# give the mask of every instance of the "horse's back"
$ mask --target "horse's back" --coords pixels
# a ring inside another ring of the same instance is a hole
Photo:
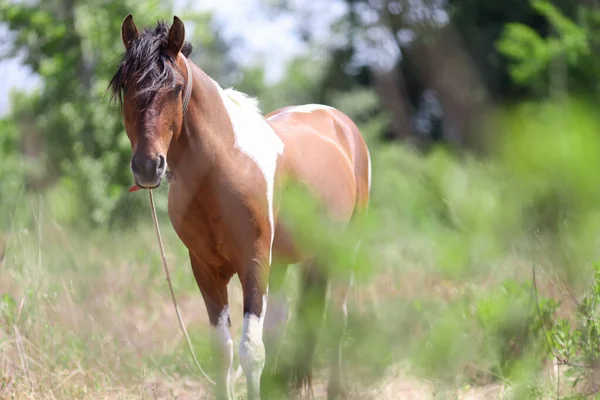
[[[314,194],[322,202],[336,222],[348,223],[356,213],[367,206],[369,196],[370,176],[370,166],[369,153],[364,140],[355,124],[342,112],[332,107],[320,105],[305,105],[281,108],[266,115],[267,120],[284,143],[283,159],[279,168],[282,175],[291,176]],[[279,220],[276,230],[274,245],[274,254],[289,256],[294,259],[299,256],[293,249],[293,241]]]
[[[324,175],[322,179],[339,181],[342,177],[346,178],[348,185],[352,186],[353,210],[366,208],[369,198],[371,175],[371,164],[369,152],[365,141],[355,123],[341,111],[329,106],[317,104],[307,104],[305,105],[284,107],[270,112],[266,117],[285,144],[290,153],[307,157],[301,163],[310,163],[324,168],[333,167],[339,171],[319,169],[319,175]],[[342,157],[344,166],[349,168],[345,174],[342,170]],[[294,166],[298,168],[307,168],[300,166]],[[338,195],[343,196],[342,191]],[[326,149],[327,153],[323,154]]]

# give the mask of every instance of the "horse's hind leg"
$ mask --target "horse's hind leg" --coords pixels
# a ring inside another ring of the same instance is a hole
[[[300,290],[295,328],[296,339],[294,364],[292,372],[292,377],[295,389],[299,393],[303,387],[310,392],[311,389],[311,372],[314,355],[318,340],[320,330],[324,319],[324,315],[327,291],[327,274],[319,267],[314,259],[313,259],[302,264],[300,274]]]
[[[345,398],[347,389],[342,366],[342,356],[343,338],[347,328],[347,320],[348,316],[347,307],[347,298],[352,282],[352,276],[350,272],[348,275],[342,278],[338,278],[331,283],[330,299],[329,299],[327,323],[327,332],[331,340],[332,350],[330,366],[330,375],[327,392],[329,399]]]
[[[328,399],[336,399],[345,398],[347,393],[347,388],[344,376],[342,357],[343,340],[347,329],[348,315],[347,303],[348,295],[353,283],[353,278],[358,256],[363,240],[359,238],[355,245],[351,265],[346,266],[343,274],[330,281],[330,295],[328,307],[327,328],[331,344],[333,348],[330,364],[330,376],[328,386]]]
[[[269,282],[269,294],[267,304],[267,310],[264,323],[263,338],[266,356],[265,365],[261,379],[261,397],[265,399],[278,398],[285,394],[286,384],[285,375],[278,364],[278,358],[282,345],[289,317],[289,308],[288,299],[283,289],[285,279],[288,266],[280,265],[275,265],[271,267]]]
[[[281,347],[286,328],[289,318],[289,307],[287,295],[283,290],[283,286],[286,276],[287,266],[281,266],[273,266],[271,269],[269,283],[269,295],[267,303],[267,311],[264,324],[264,339],[266,350],[266,362],[265,371],[268,364],[275,369],[278,354]]]

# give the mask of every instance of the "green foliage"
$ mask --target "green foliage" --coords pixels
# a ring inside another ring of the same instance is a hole
[[[598,257],[598,244],[594,233],[600,229],[597,205],[600,198],[600,191],[593,172],[600,155],[600,141],[596,131],[598,121],[592,106],[580,101],[571,101],[560,104],[547,103],[539,105],[527,105],[514,109],[499,127],[499,131],[505,131],[503,144],[499,146],[502,160],[512,178],[512,191],[518,194],[524,218],[524,229],[532,234],[552,235],[543,240],[559,240],[562,246],[552,246],[549,250],[558,264],[565,263],[562,271],[571,284],[578,285],[585,282],[591,272],[582,270],[576,266],[589,265],[589,261]]]
[[[468,294],[461,299],[439,307],[437,311],[425,317],[426,329],[412,351],[411,358],[418,372],[448,385],[460,384],[463,378],[475,385],[493,382],[510,383],[513,387],[523,384],[530,384],[536,381],[536,365],[548,352],[542,325],[548,325],[554,315],[554,308],[545,308],[546,313],[540,314],[533,300],[531,286],[509,280],[488,291]]]
[[[554,34],[544,37],[529,26],[521,23],[506,23],[503,33],[497,43],[499,52],[512,60],[513,64],[508,69],[514,81],[518,84],[536,89],[538,92],[547,86],[549,70],[553,61],[563,58],[567,64],[576,68],[590,53],[590,31],[564,16],[559,9],[547,0],[531,0],[532,7],[540,14],[546,18]]]
[[[410,359],[413,371],[455,388],[466,381],[473,385],[498,382],[512,389],[517,399],[535,397],[548,389],[541,376],[544,360],[549,359],[551,339],[567,354],[574,354],[567,346],[574,341],[566,324],[557,318],[560,304],[554,299],[534,294],[531,279],[532,264],[561,279],[571,290],[578,292],[587,287],[592,276],[591,260],[597,259],[599,221],[596,206],[600,198],[592,165],[600,156],[600,143],[594,129],[597,124],[594,110],[580,102],[533,104],[504,111],[490,125],[498,138],[494,157],[484,160],[470,156],[460,158],[442,149],[421,156],[402,146],[372,146],[374,178],[371,206],[375,215],[361,230],[368,257],[358,263],[359,270],[368,272],[358,281],[366,285],[384,275],[391,291],[399,294],[387,297],[352,320],[350,357],[365,370],[375,374],[399,359]],[[428,286],[440,279],[451,293],[444,295]],[[318,227],[311,237],[322,244],[324,228]],[[312,223],[307,215],[301,215],[300,221],[310,227]]]
[[[571,387],[578,389],[578,393],[597,394],[597,383],[595,379],[595,374],[600,358],[600,264],[596,263],[594,279],[587,292],[580,299],[570,298],[568,299],[576,304],[575,312],[572,318],[562,318],[554,320],[547,334],[548,340],[553,352],[559,363],[567,368],[565,375],[571,383]]]
[[[24,181],[24,175],[25,165],[24,161],[15,150],[18,148],[18,141],[19,131],[13,120],[0,120],[0,169],[2,176],[0,180],[0,206],[3,211],[0,215],[0,226],[10,226],[12,218],[25,192]]]
[[[44,174],[36,178],[45,182],[45,186],[51,185],[60,177],[71,182],[79,191],[78,205],[80,214],[89,216],[89,222],[100,224],[106,223],[106,216],[111,210],[110,205],[119,194],[119,186],[124,187],[128,181],[125,168],[128,157],[128,143],[123,140],[123,127],[118,113],[109,108],[105,96],[107,83],[116,65],[115,61],[122,50],[119,31],[122,18],[131,8],[123,1],[112,1],[100,7],[84,2],[10,3],[1,8],[0,17],[16,35],[12,51],[25,53],[25,61],[41,79],[43,84],[39,91],[13,106],[12,118],[18,121],[28,120],[31,128],[27,134],[41,145],[44,157],[36,161]],[[155,2],[142,7],[132,8],[146,18],[151,8],[157,17],[164,9],[164,3]],[[86,188],[97,188],[96,193],[90,193]]]
[[[39,150],[28,159],[27,165],[31,164],[36,168],[25,170],[29,181],[44,182],[35,186],[36,190],[56,186],[58,192],[66,190],[74,197],[70,202],[76,209],[68,211],[64,206],[58,214],[65,219],[59,222],[104,225],[114,220],[117,213],[122,218],[136,215],[120,213],[115,207],[124,202],[131,179],[128,168],[131,149],[125,134],[120,111],[110,105],[106,90],[109,80],[116,70],[123,47],[120,35],[121,22],[127,13],[133,13],[139,26],[153,26],[157,19],[165,19],[170,13],[170,3],[156,0],[142,3],[119,0],[112,0],[101,4],[87,1],[67,1],[3,3],[0,9],[0,19],[6,23],[15,36],[11,54],[23,53],[25,62],[42,81],[41,89],[13,103],[12,114],[2,123],[10,130],[7,138],[3,138],[3,148],[13,159],[6,160],[8,168],[14,169],[20,153],[19,137],[39,144]],[[227,56],[227,47],[219,35],[213,34],[210,26],[211,16],[203,13],[186,13],[188,38],[196,47],[193,56],[217,79],[231,73],[235,66]],[[14,183],[3,182],[7,189],[17,190]],[[20,128],[22,136],[17,133]]]
[[[0,317],[5,325],[14,321],[16,314],[17,306],[15,301],[13,297],[8,294],[4,294],[0,302]]]

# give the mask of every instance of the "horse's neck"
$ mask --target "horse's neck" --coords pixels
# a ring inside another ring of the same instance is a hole
[[[227,158],[226,151],[233,148],[235,140],[231,123],[226,109],[223,103],[216,83],[201,70],[192,64],[192,69],[194,74],[192,94],[185,117],[180,137],[171,145],[172,151],[170,150],[171,159],[168,163],[172,164],[177,175],[185,175],[186,179],[190,179],[197,182],[202,179],[205,174],[216,167]]]

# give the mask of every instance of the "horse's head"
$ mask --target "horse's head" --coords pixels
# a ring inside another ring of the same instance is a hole
[[[175,16],[171,28],[165,22],[159,22],[154,30],[146,29],[142,32],[138,31],[130,13],[123,21],[121,31],[122,40],[125,47],[125,53],[117,71],[109,84],[114,99],[118,99],[122,107],[125,127],[132,149],[132,156],[130,165],[136,184],[140,187],[151,188],[159,186],[167,168],[167,154],[172,141],[177,140],[182,128],[185,104],[191,93],[191,73],[187,59],[192,49],[190,43],[184,43],[185,29],[181,20]]]

